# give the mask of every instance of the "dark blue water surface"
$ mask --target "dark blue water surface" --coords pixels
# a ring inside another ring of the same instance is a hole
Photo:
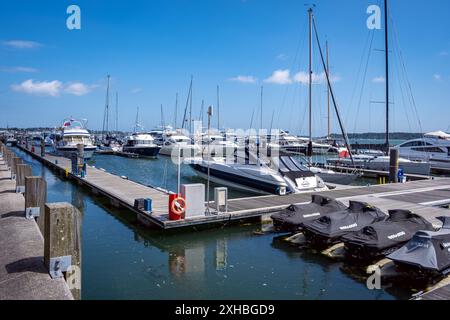
[[[82,291],[83,299],[384,299],[407,298],[409,293],[399,290],[367,290],[364,280],[359,280],[343,270],[342,264],[333,262],[316,254],[280,244],[273,234],[257,235],[253,232],[261,229],[260,225],[242,225],[198,231],[193,230],[165,232],[143,228],[137,223],[134,215],[126,210],[111,207],[105,199],[93,195],[56,175],[21,151],[16,151],[32,166],[34,175],[43,175],[48,182],[48,202],[66,201],[79,208],[83,215],[82,232],[82,267],[83,272]],[[113,156],[96,156],[94,164],[116,174],[124,175],[141,182],[160,186],[167,182],[167,188],[176,189],[176,169],[167,161],[167,174],[164,178],[165,159],[153,160],[126,159]],[[183,171],[183,182],[191,183],[196,180],[192,171],[184,166]]]

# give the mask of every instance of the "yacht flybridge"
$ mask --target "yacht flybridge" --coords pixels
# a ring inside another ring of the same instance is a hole
[[[63,123],[59,131],[58,139],[55,144],[56,153],[62,156],[71,158],[72,154],[77,153],[77,146],[81,143],[84,147],[84,158],[88,159],[92,158],[93,154],[97,147],[93,144],[92,138],[82,121],[77,120],[73,119],[66,119]]]

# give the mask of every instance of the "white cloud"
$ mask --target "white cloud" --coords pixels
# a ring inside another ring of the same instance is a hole
[[[34,68],[28,67],[22,67],[19,66],[15,67],[0,67],[0,72],[19,73],[19,72],[26,73],[33,73],[38,72],[38,70]]]
[[[375,83],[383,83],[385,82],[385,78],[381,76],[377,77],[376,77],[372,79],[372,82]]]
[[[11,40],[9,41],[5,41],[1,43],[4,45],[12,48],[21,49],[32,49],[37,48],[42,46],[43,45],[37,42],[24,40]]]
[[[62,87],[62,83],[57,80],[47,82],[45,81],[41,82],[37,81],[36,82],[31,79],[25,81],[20,84],[15,84],[11,86],[11,90],[18,92],[35,95],[54,96],[52,97],[58,96]]]
[[[309,83],[309,76],[307,72],[301,71],[294,75],[294,79],[293,77],[294,82],[303,84],[304,85],[308,85]],[[327,80],[325,72],[323,72],[319,74],[315,73],[312,74],[312,83],[315,84],[326,84]],[[340,77],[336,75],[332,75],[330,79],[331,83],[340,81]]]
[[[142,91],[142,88],[133,88],[131,91],[132,94],[136,94]]]
[[[254,77],[252,76],[246,76],[241,75],[228,79],[231,81],[243,83],[254,83],[258,80]]]
[[[439,74],[434,74],[433,77],[435,80],[441,80],[442,78],[443,77]]]
[[[281,53],[277,55],[276,58],[278,60],[284,61],[288,59],[288,56],[286,54],[282,53]]]
[[[65,85],[64,90],[65,93],[74,95],[78,96],[82,96],[87,94],[93,90],[94,86],[90,86],[80,82],[72,82],[74,83],[69,83]]]
[[[25,81],[20,84],[14,84],[10,87],[13,91],[33,95],[47,96],[56,97],[63,93],[79,96],[85,95],[89,93],[98,86],[96,85],[87,85],[81,82],[69,82],[65,84],[58,80],[48,81],[34,81],[33,78]]]
[[[286,84],[290,84],[292,83],[292,79],[290,77],[290,70],[286,69],[288,70],[278,70],[274,71],[272,75],[268,78],[264,80],[264,82],[274,84],[278,84],[282,85]]]

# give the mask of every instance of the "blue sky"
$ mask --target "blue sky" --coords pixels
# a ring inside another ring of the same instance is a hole
[[[296,133],[306,134],[307,87],[302,72],[307,71],[307,15],[304,1],[282,0],[147,0],[126,1],[50,0],[33,1],[6,0],[0,3],[0,126],[56,126],[66,117],[88,118],[91,129],[101,129],[105,102],[106,74],[112,75],[112,94],[119,93],[119,127],[123,130],[132,130],[137,107],[140,107],[141,122],[149,130],[160,123],[160,104],[164,105],[165,123],[173,122],[175,95],[179,93],[179,123],[187,97],[190,75],[194,75],[193,114],[198,119],[202,100],[208,105],[216,105],[216,86],[220,85],[221,127],[248,128],[253,111],[259,120],[260,87],[264,85],[263,125],[268,128],[274,113],[273,127],[280,127]],[[391,0],[390,8],[395,27],[391,29],[392,131],[448,130],[450,122],[450,0],[417,1]],[[383,30],[369,31],[366,26],[366,8],[372,4],[380,4],[380,0],[316,0],[315,14],[321,39],[330,43],[331,68],[336,95],[348,132],[384,131],[384,105],[384,84]],[[316,49],[313,67],[318,79],[314,86],[314,136],[326,134],[326,89]],[[81,8],[81,30],[66,29],[66,8],[74,3]],[[408,76],[401,71],[403,62]],[[334,132],[337,124],[333,116]]]

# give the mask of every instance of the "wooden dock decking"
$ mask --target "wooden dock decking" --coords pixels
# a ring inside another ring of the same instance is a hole
[[[91,189],[93,193],[101,194],[109,198],[113,205],[126,207],[136,213],[139,220],[146,224],[155,225],[163,229],[169,229],[226,222],[252,218],[260,218],[283,209],[292,204],[308,203],[311,198],[311,193],[287,195],[283,196],[271,195],[228,200],[228,213],[212,214],[171,222],[168,218],[168,192],[161,189],[143,185],[120,177],[95,167],[88,166],[86,178],[82,178],[68,173],[70,177],[76,180],[80,185],[84,185]],[[324,192],[320,193],[342,201],[355,200],[365,201],[378,206],[386,212],[391,209],[409,208],[422,215],[436,225],[441,223],[434,218],[440,215],[449,214],[448,210],[432,207],[436,205],[450,204],[450,178],[434,178],[434,179],[415,181],[404,184],[389,184],[364,187],[352,187]],[[63,173],[72,166],[69,159],[48,154],[43,158],[38,154],[30,151],[19,145],[18,147],[46,165]],[[151,198],[153,202],[153,212],[149,214],[134,207],[135,198]]]

